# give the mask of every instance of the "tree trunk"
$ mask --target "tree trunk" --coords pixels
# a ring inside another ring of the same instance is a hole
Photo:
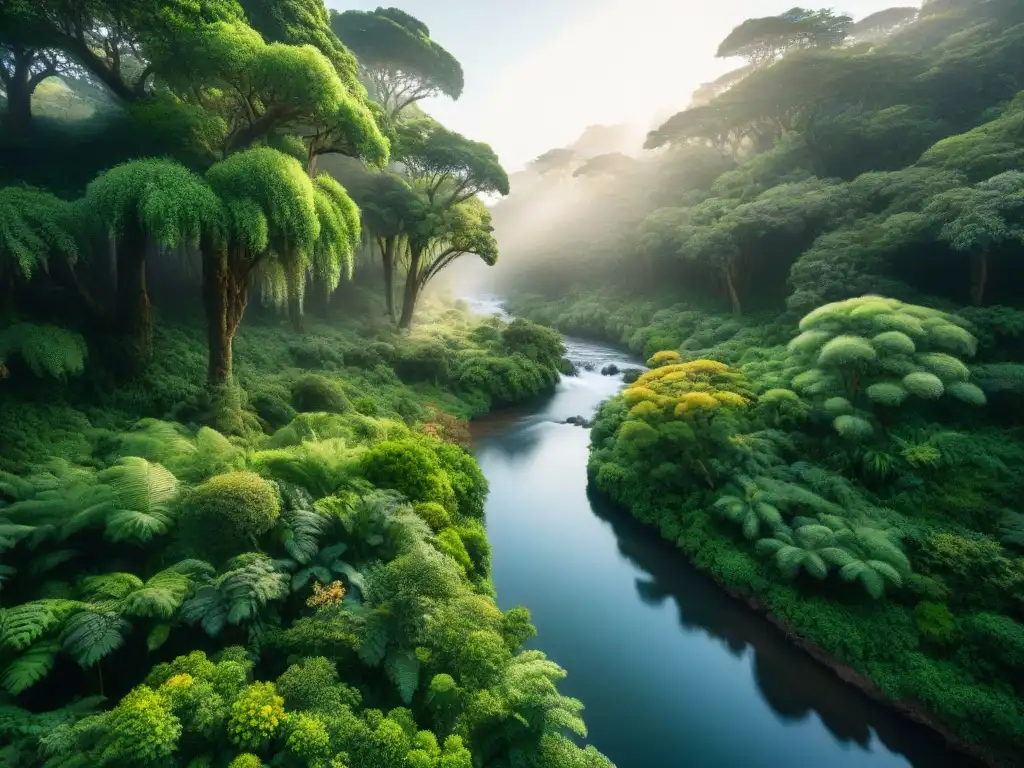
[[[732,313],[737,316],[742,315],[742,309],[740,299],[735,286],[732,266],[725,268],[723,271],[731,302],[732,308]]]
[[[409,267],[406,279],[402,311],[399,327],[407,330],[411,325],[419,292],[419,272],[421,252],[417,249],[411,249]]]
[[[297,291],[289,290],[288,305],[287,309],[289,320],[294,331],[299,334],[304,334],[306,329],[304,319],[304,315],[301,301]]]
[[[133,216],[128,216],[121,240],[117,245],[117,286],[115,318],[118,329],[125,337],[130,355],[134,362],[145,362],[152,357],[152,332],[151,307],[147,291],[145,267],[146,251],[146,238],[141,226]]]
[[[247,300],[247,271],[244,257],[228,248],[216,247],[209,243],[204,243],[202,256],[203,274],[203,300],[208,326],[208,384],[213,388],[230,384],[232,379],[232,352],[233,338],[244,313]]]
[[[975,257],[975,261],[973,265],[973,277],[971,291],[970,291],[972,303],[976,306],[981,306],[984,300],[984,296],[988,280],[989,266],[988,252],[982,252]]]
[[[386,307],[388,315],[392,322],[395,322],[394,288],[394,275],[395,259],[396,237],[388,237],[381,242],[381,249],[383,268]]]
[[[29,70],[31,63],[31,56],[21,49],[14,49],[14,66],[9,80],[6,84],[7,98],[7,113],[5,117],[7,126],[10,131],[18,135],[24,135],[29,131],[32,119],[31,106],[32,87],[30,85]]]

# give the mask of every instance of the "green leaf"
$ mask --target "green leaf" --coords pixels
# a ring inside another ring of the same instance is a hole
[[[407,706],[411,705],[414,694],[419,684],[420,663],[413,652],[407,651],[391,650],[385,660],[385,669],[388,675],[395,684],[402,700]]]
[[[171,625],[164,623],[154,626],[149,633],[146,641],[148,650],[152,652],[160,648],[165,643],[169,636],[171,629]]]
[[[89,668],[101,659],[120,648],[124,641],[124,635],[131,630],[131,624],[115,613],[84,610],[71,616],[67,621],[61,635],[61,641],[65,651],[74,657],[82,667]]]
[[[54,664],[56,656],[60,649],[60,645],[52,641],[47,641],[33,646],[20,656],[8,664],[0,681],[0,685],[12,695],[18,695],[48,675]]]

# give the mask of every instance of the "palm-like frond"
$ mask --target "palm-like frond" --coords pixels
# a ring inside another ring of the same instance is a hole
[[[0,609],[0,649],[23,650],[33,643],[46,632],[60,623],[69,613],[83,604],[72,600],[44,599],[21,604],[5,609]]]
[[[387,654],[384,660],[384,668],[388,676],[395,685],[402,700],[407,706],[411,705],[413,697],[419,685],[420,673],[420,663],[413,651],[392,649]]]
[[[289,595],[289,582],[286,575],[276,570],[273,561],[261,555],[252,554],[240,556],[232,562],[233,567],[200,587],[182,606],[181,615],[190,624],[199,623],[210,636],[217,636],[228,623],[234,625],[257,620],[261,611],[269,604]]]
[[[54,641],[42,641],[30,647],[22,654],[11,661],[5,669],[0,684],[9,693],[16,696],[46,677],[52,669],[57,655],[60,650],[60,644]]]
[[[114,466],[101,473],[99,478],[112,490],[112,498],[105,512],[107,537],[114,541],[146,542],[155,536],[165,534],[173,523],[173,506],[178,496],[180,487],[178,481],[172,473],[162,466],[138,457],[125,457]]]
[[[259,452],[252,456],[251,462],[260,473],[304,488],[316,498],[322,498],[332,495],[358,474],[356,466],[357,460],[355,452],[347,447],[342,439],[329,439],[320,441],[308,441],[296,446]]]
[[[124,637],[131,629],[131,625],[115,611],[85,609],[71,615],[65,623],[61,635],[61,642],[64,650],[76,659],[82,667],[89,667],[116,650],[124,643]]]
[[[168,569],[154,575],[138,588],[122,598],[120,605],[123,614],[134,616],[163,619],[171,619],[181,606],[192,587],[192,581],[188,575]]]
[[[331,520],[318,512],[306,509],[289,509],[282,512],[279,528],[279,536],[283,547],[291,559],[300,564],[307,564],[318,553],[320,540],[331,526]]]

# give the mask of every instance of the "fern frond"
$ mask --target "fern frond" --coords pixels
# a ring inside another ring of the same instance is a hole
[[[123,612],[128,615],[164,619],[171,619],[182,604],[192,587],[191,579],[187,575],[169,570],[165,570],[154,575],[141,587],[125,597],[121,604]]]
[[[103,611],[83,610],[68,617],[61,634],[61,642],[65,651],[75,658],[82,667],[90,667],[123,645],[125,636],[131,629],[131,625],[124,619],[113,611]]]
[[[374,667],[378,666],[385,657],[387,647],[388,635],[385,616],[379,610],[369,614],[366,618],[360,640],[358,653],[361,660],[369,666]]]
[[[0,363],[12,354],[19,354],[36,377],[49,376],[60,380],[83,372],[88,351],[84,338],[80,335],[51,324],[15,323],[0,331]]]
[[[16,650],[24,650],[46,632],[60,623],[67,614],[82,604],[71,600],[45,599],[22,604],[5,609],[0,609],[0,648],[8,648]]]
[[[402,700],[407,706],[411,705],[413,697],[419,685],[420,669],[420,663],[413,652],[393,649],[387,653],[384,663],[384,667],[388,676],[394,683]]]
[[[60,650],[60,645],[52,641],[45,641],[34,645],[9,663],[0,679],[0,684],[10,694],[16,696],[46,677],[52,669],[57,655]]]

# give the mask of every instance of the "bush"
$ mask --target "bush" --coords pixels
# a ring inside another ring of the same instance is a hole
[[[380,488],[389,488],[399,492],[412,502],[437,502],[451,512],[455,512],[458,507],[450,479],[443,470],[437,456],[420,441],[407,440],[386,441],[367,452],[362,459],[362,470],[367,480]]]
[[[414,505],[414,512],[429,525],[431,529],[437,532],[451,525],[452,521],[451,516],[444,506],[436,502],[419,502]]]
[[[345,413],[350,407],[349,402],[339,387],[331,381],[322,376],[311,374],[301,378],[292,386],[292,403],[298,412],[314,412]]]
[[[946,605],[922,600],[914,609],[915,622],[922,639],[938,647],[945,647],[951,645],[957,635],[956,621]]]
[[[180,523],[182,533],[190,544],[200,551],[223,556],[243,551],[251,545],[252,540],[261,536],[275,526],[280,514],[280,499],[275,486],[255,473],[240,471],[217,475],[192,490],[188,495]]]

